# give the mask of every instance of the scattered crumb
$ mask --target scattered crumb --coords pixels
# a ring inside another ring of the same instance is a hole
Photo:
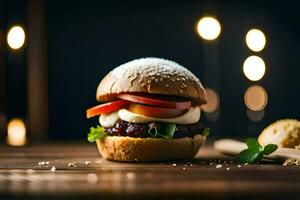
[[[191,167],[195,165],[191,164],[190,164]]]
[[[246,163],[243,165],[248,165],[250,163]]]
[[[126,175],[127,178],[131,180],[136,178],[136,175],[132,172],[128,172]]]
[[[94,173],[91,173],[87,174],[87,175],[86,179],[89,184],[96,184],[98,181],[98,176]]]
[[[186,170],[185,166],[184,168],[181,169]]]
[[[231,169],[228,167],[225,169],[228,171]]]
[[[174,167],[176,167],[177,166],[175,162],[174,164],[171,165]]]
[[[241,168],[241,165],[237,165],[238,168]]]
[[[76,167],[76,163],[74,162],[69,162],[68,165],[68,167]]]
[[[300,166],[300,160],[291,159],[287,159],[283,164],[283,166],[294,166],[292,165]]]
[[[44,166],[45,164],[45,162],[41,161],[39,162],[38,163],[39,166]]]
[[[92,161],[85,161],[85,165],[89,165],[91,162]]]
[[[52,166],[51,170],[52,172],[56,171],[56,167],[54,166]]]
[[[41,161],[37,163],[39,164],[37,165],[42,166],[49,165],[51,163],[47,161]]]
[[[220,164],[216,165],[217,170],[218,168],[222,168],[222,166],[223,165]]]
[[[133,159],[135,160],[133,161],[138,162],[138,159],[136,158]]]

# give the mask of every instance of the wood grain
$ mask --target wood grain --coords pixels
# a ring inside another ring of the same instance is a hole
[[[300,188],[300,171],[298,167],[285,167],[278,163],[264,163],[257,165],[238,165],[232,158],[218,154],[208,145],[202,149],[195,159],[191,161],[156,163],[147,164],[141,163],[118,163],[104,160],[99,156],[95,144],[63,143],[58,143],[18,148],[8,147],[0,147],[0,197],[11,198],[51,198],[55,199],[62,198],[86,198],[97,199],[101,198],[108,199],[120,198],[125,199],[151,199],[155,198],[162,199],[230,199],[234,198],[249,199],[281,199],[287,197],[291,199],[296,199]],[[42,167],[39,162],[50,162]],[[50,171],[54,165],[56,170]],[[222,164],[221,168],[215,167]]]

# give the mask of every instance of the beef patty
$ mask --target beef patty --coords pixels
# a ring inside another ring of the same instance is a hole
[[[122,121],[117,122],[114,126],[109,128],[105,128],[105,130],[108,135],[115,136],[126,136],[138,138],[142,138],[153,137],[147,132],[151,129],[152,129],[156,128],[159,133],[163,124],[163,123],[159,122],[143,123],[132,123],[124,121],[120,120]],[[199,122],[198,123],[192,124],[183,125],[181,124],[176,124],[176,130],[174,134],[173,138],[190,137],[192,137],[196,134],[200,134],[201,133],[203,128]]]

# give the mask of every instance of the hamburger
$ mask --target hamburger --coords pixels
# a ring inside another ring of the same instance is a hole
[[[128,62],[114,69],[105,76],[97,87],[96,98],[101,104],[86,110],[87,118],[99,116],[99,126],[91,128],[87,138],[91,142],[96,142],[100,153],[105,159],[126,162],[153,162],[157,161],[189,159],[194,157],[204,142],[210,130],[204,127],[200,122],[201,111],[200,106],[206,103],[206,96],[205,91],[200,81],[192,72],[180,65],[172,61],[158,58],[143,58]]]

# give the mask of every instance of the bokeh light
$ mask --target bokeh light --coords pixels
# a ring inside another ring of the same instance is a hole
[[[20,119],[13,119],[8,123],[7,132],[7,142],[9,145],[16,146],[24,146],[26,143],[26,128],[24,122]]]
[[[257,81],[259,80],[264,76],[266,68],[265,63],[262,58],[261,58],[257,56],[249,56],[245,61],[243,65],[243,71],[245,75],[249,80],[253,81]]]
[[[204,17],[200,19],[197,25],[197,30],[199,34],[203,39],[208,40],[213,40],[215,39],[220,35],[221,31],[221,26],[218,20],[212,17]]]
[[[244,102],[248,109],[252,111],[259,111],[263,110],[266,106],[268,102],[268,95],[265,89],[262,87],[258,85],[253,85],[247,89],[244,95]]]
[[[207,96],[207,104],[202,105],[201,107],[204,112],[208,113],[212,113],[216,111],[218,109],[219,105],[219,97],[217,93],[217,92],[212,89],[208,88],[205,88],[205,89]]]
[[[22,27],[20,26],[13,26],[9,31],[7,35],[7,42],[10,47],[10,48],[14,49],[18,49],[22,47],[24,45],[25,39],[25,33]]]
[[[264,49],[266,42],[266,38],[264,34],[261,30],[255,29],[251,29],[246,35],[246,43],[250,50],[251,49],[253,51],[258,52]]]

